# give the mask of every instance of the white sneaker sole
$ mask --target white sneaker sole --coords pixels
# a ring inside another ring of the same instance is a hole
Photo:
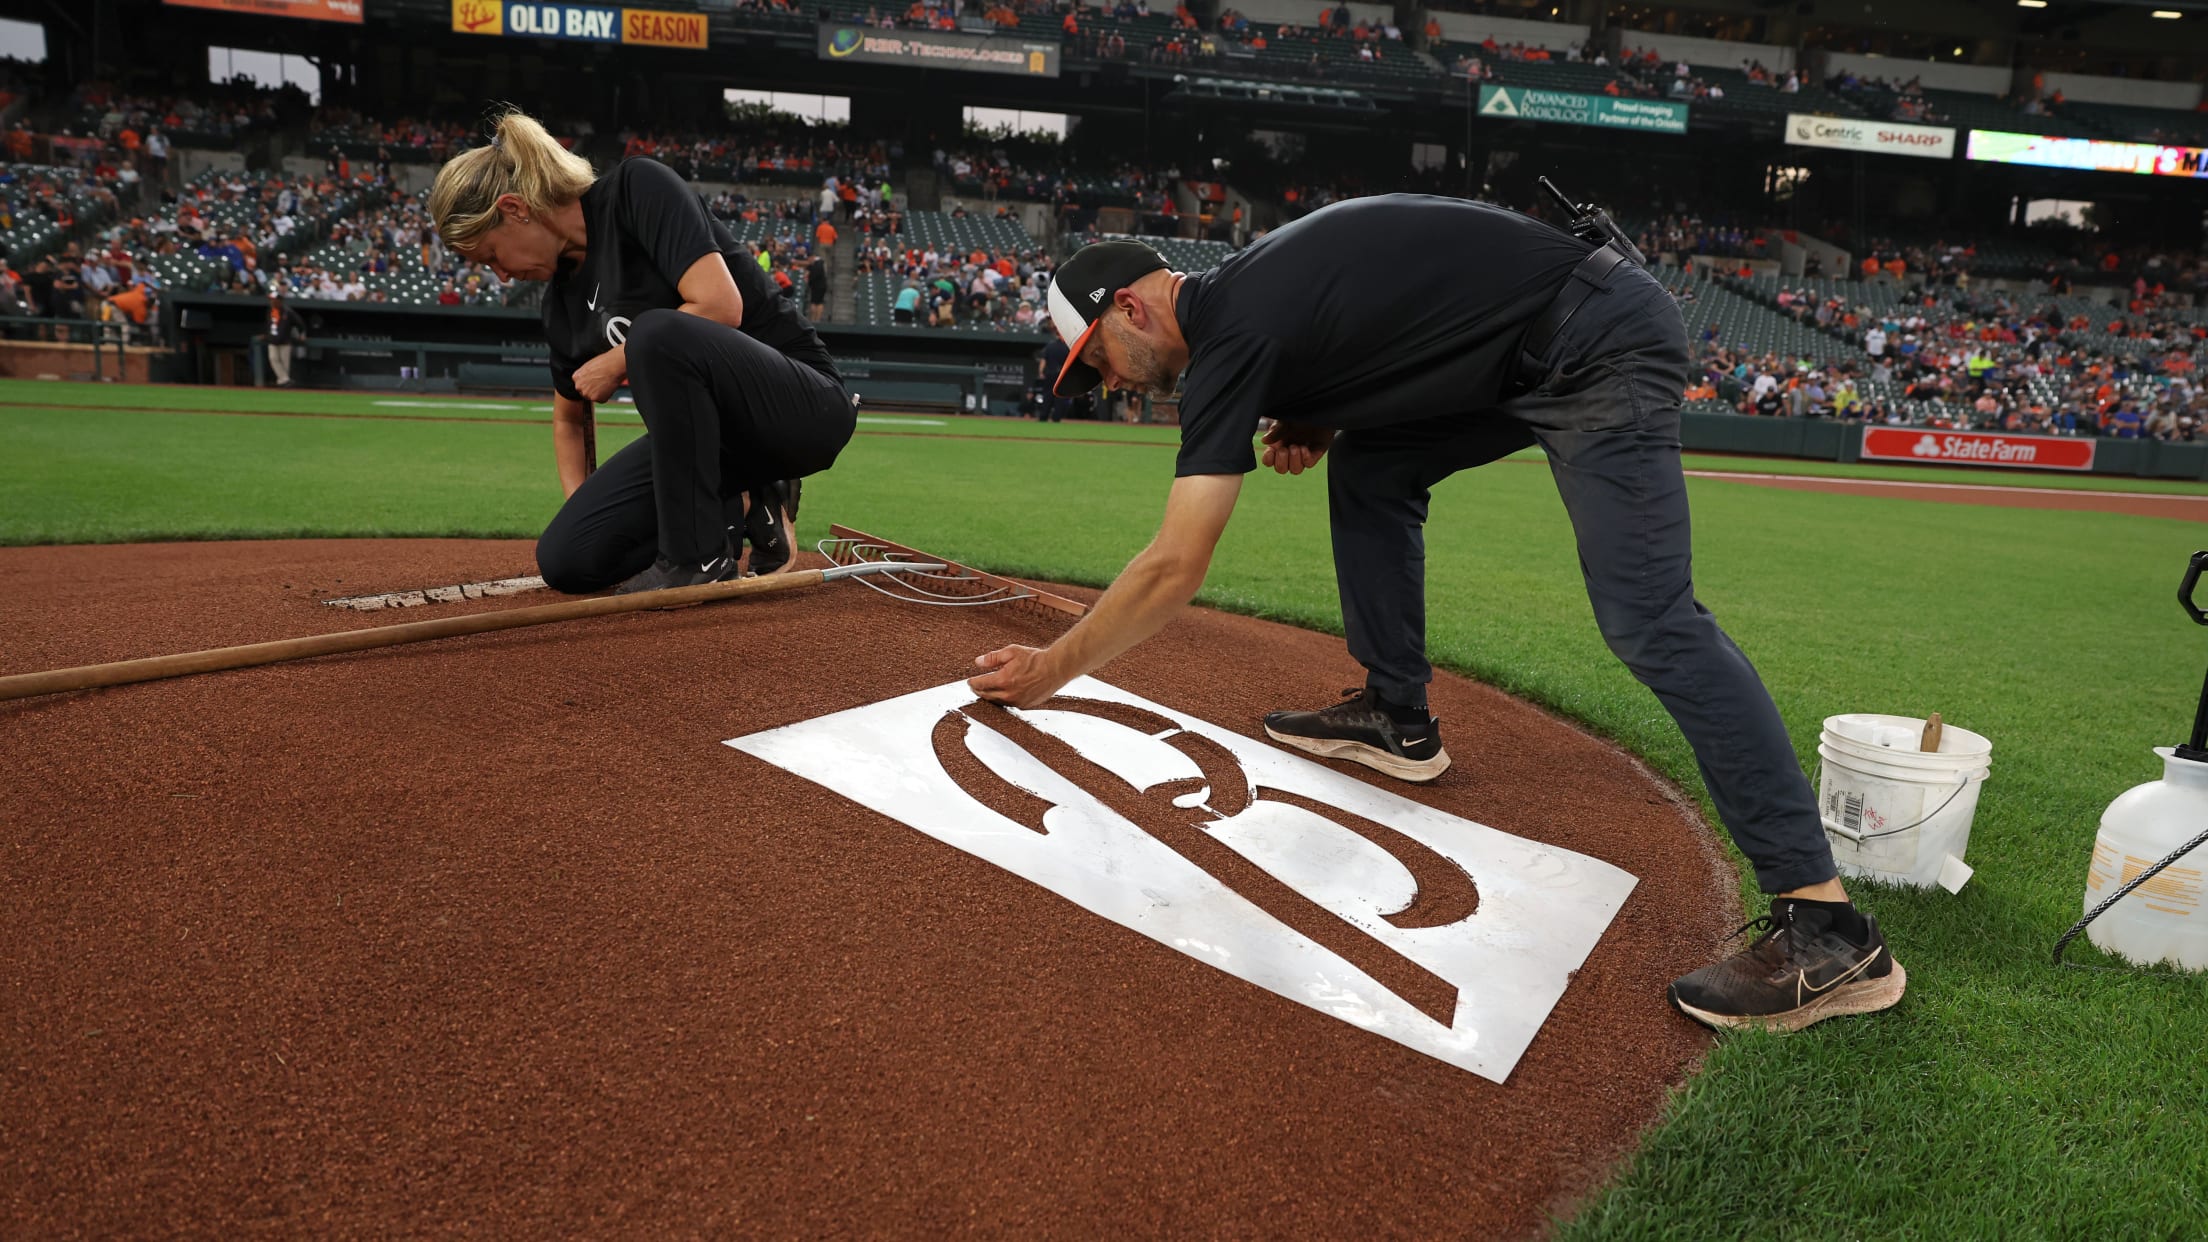
[[[1280,733],[1266,725],[1265,730],[1270,738],[1287,746],[1326,758],[1347,760],[1359,763],[1399,779],[1416,783],[1430,782],[1447,770],[1451,761],[1445,749],[1439,750],[1433,758],[1422,761],[1409,759],[1372,745],[1348,740],[1307,738]]]
[[[1906,990],[1907,972],[1896,959],[1888,976],[1846,985],[1797,1009],[1769,1015],[1732,1015],[1712,1013],[1673,999],[1673,1004],[1683,1013],[1715,1029],[1761,1029],[1777,1031],[1798,1031],[1828,1018],[1881,1011],[1897,1005]]]

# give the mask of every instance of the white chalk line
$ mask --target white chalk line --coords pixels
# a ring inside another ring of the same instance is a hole
[[[504,596],[544,589],[546,584],[540,575],[456,584],[372,595],[329,599],[322,602],[327,606],[340,607],[358,611],[375,611],[387,608],[403,608]]]

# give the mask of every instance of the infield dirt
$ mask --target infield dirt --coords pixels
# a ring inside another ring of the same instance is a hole
[[[1736,881],[1709,832],[1664,786],[1617,749],[1492,689],[1444,675],[1433,690],[1456,766],[1431,787],[1362,778],[1453,813],[1619,865],[1641,881],[1505,1086],[1489,1082],[1218,972],[994,867],[718,743],[954,679],[980,651],[1054,637],[1060,623],[1003,609],[915,609],[846,583],[731,605],[603,619],[0,706],[0,1235],[317,1234],[911,1235],[1486,1236],[1530,1234],[1606,1174],[1708,1046],[1705,1033],[1664,1006],[1664,983],[1716,956],[1737,918]],[[528,573],[527,542],[308,541],[0,549],[0,674],[252,641],[377,623],[319,598]],[[1195,610],[1099,675],[1140,695],[1256,738],[1264,710],[1324,704],[1361,677],[1335,637]],[[438,608],[512,608],[535,596]]]

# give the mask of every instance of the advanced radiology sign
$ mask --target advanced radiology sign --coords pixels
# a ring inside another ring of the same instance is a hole
[[[1057,41],[1037,40],[1017,35],[976,35],[918,30],[876,28],[831,23],[819,26],[817,52],[821,59],[963,70],[1056,78],[1060,71],[1060,50]]]
[[[1676,102],[1484,84],[1480,87],[1478,112],[1481,116],[1650,132],[1686,133],[1690,106]]]
[[[1612,865],[1441,812],[1274,747],[1191,718],[1091,678],[1081,678],[1046,708],[1016,712],[978,702],[963,681],[727,741],[732,746],[1056,893],[1071,902],[1221,971],[1498,1083],[1506,1078],[1638,881]]]

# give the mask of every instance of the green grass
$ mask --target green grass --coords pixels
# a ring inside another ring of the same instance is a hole
[[[1969,848],[1977,876],[1959,897],[1856,886],[1912,973],[1910,999],[1887,1015],[1827,1023],[1799,1036],[1727,1038],[1671,1103],[1633,1161],[1561,1230],[1566,1238],[1858,1237],[2179,1237],[2208,1223],[2208,981],[2055,970],[2045,963],[2053,939],[2077,915],[2097,815],[2115,794],[2160,772],[2147,748],[2176,741],[2188,723],[2208,644],[2170,599],[2187,555],[2208,540],[2196,522],[1944,505],[1934,527],[1922,502],[1761,489],[1693,481],[1700,593],[1764,673],[1808,764],[1822,717],[1844,711],[1939,712],[1994,739],[1993,765]],[[535,535],[558,501],[542,426],[222,417],[0,407],[0,436],[13,450],[0,477],[0,542],[246,535]],[[806,537],[833,519],[993,568],[1097,585],[1107,581],[1153,531],[1171,473],[1168,455],[1099,445],[864,435],[806,489]],[[1439,662],[1575,716],[1699,794],[1692,758],[1663,711],[1602,648],[1579,584],[1568,526],[1545,471],[1502,464],[1448,481],[1438,492],[1429,537],[1431,645]],[[1203,598],[1214,604],[1338,632],[1321,478],[1253,475]],[[1459,739],[1460,760],[1478,769],[1477,739]]]

